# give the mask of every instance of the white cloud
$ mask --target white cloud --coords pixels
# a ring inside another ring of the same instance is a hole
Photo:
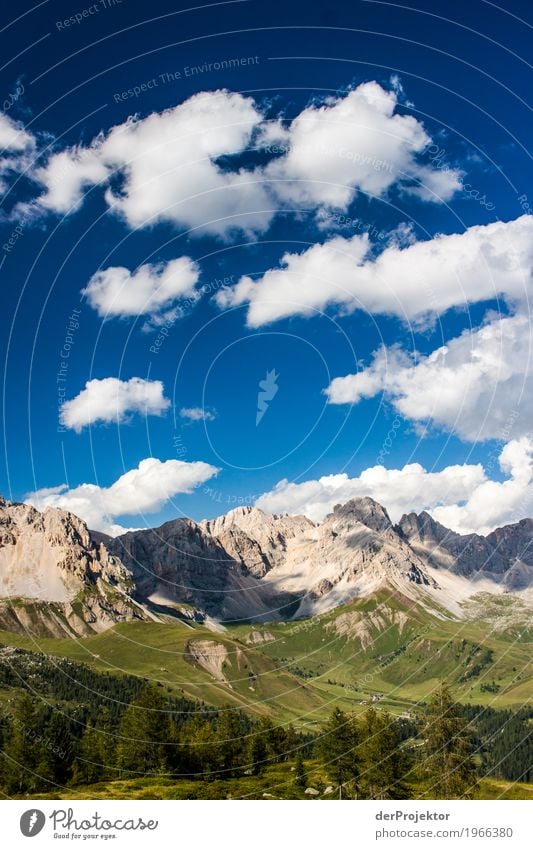
[[[258,507],[271,512],[301,513],[318,522],[338,503],[343,503],[355,497],[371,496],[387,508],[394,523],[406,512],[426,510],[444,525],[460,533],[476,532],[486,534],[498,526],[519,520],[530,514],[533,500],[533,441],[526,436],[505,445],[499,457],[499,465],[508,478],[502,482],[488,479],[481,465],[459,465],[449,466],[438,472],[427,471],[418,463],[409,464],[400,469],[387,469],[382,466],[369,467],[357,477],[351,478],[346,474],[333,475],[297,484],[282,479],[272,491],[261,496],[256,503]]]
[[[42,208],[65,214],[77,208],[85,191],[99,184],[106,185],[105,198],[111,209],[122,216],[130,227],[144,227],[165,221],[197,232],[225,236],[237,228],[249,235],[266,230],[280,206],[309,206],[346,209],[359,190],[381,197],[394,184],[414,191],[426,199],[447,200],[460,188],[460,171],[439,171],[419,161],[421,153],[431,140],[421,123],[411,116],[397,114],[398,86],[388,91],[375,82],[367,82],[339,97],[330,97],[305,109],[285,128],[281,119],[266,120],[263,109],[250,97],[228,91],[200,92],[177,106],[143,118],[133,117],[96,137],[87,147],[77,146],[53,154],[33,175],[45,190],[38,201]],[[246,169],[220,164],[220,160],[260,146],[268,154],[271,143],[278,145],[279,151],[270,150],[271,161],[265,166]],[[110,184],[111,176],[116,176],[118,187]]]
[[[528,433],[533,416],[533,333],[530,317],[519,313],[513,316],[493,319],[478,329],[464,332],[427,356],[410,356],[396,348],[379,350],[370,365],[356,374],[335,378],[325,391],[331,404],[353,404],[382,392],[402,416],[416,423],[429,422],[470,441],[493,438],[502,439],[511,428],[513,437]]]
[[[308,316],[331,305],[337,305],[348,311],[360,309],[376,314],[394,315],[406,321],[422,322],[443,313],[451,307],[467,307],[471,303],[503,296],[510,302],[527,300],[533,264],[533,216],[525,215],[515,220],[471,227],[461,234],[441,235],[430,240],[402,244],[396,239],[377,256],[371,256],[368,234],[346,238],[336,236],[322,244],[316,244],[299,254],[284,254],[280,267],[269,270],[257,280],[243,276],[233,288],[219,292],[216,299],[220,307],[248,304],[247,322],[250,327],[256,327],[293,315]]]
[[[164,397],[163,382],[156,380],[150,380],[134,377],[127,381],[123,381],[117,378],[110,377],[102,379],[94,379],[87,382],[84,389],[74,398],[64,403],[61,409],[60,418],[62,425],[79,433],[85,426],[99,422],[123,422],[129,414],[138,413],[145,415],[161,415],[170,407],[170,401]]]
[[[124,218],[130,227],[144,227],[163,221],[221,236],[238,227],[250,234],[267,227],[272,215],[270,202],[260,176],[242,170],[232,171],[222,169],[216,161],[220,156],[237,154],[248,147],[262,117],[252,98],[223,90],[214,92],[200,92],[176,107],[143,118],[131,118],[95,139],[88,149],[77,148],[55,154],[36,176],[47,190],[40,200],[42,206],[60,212],[67,212],[81,199],[84,189],[106,180],[113,174],[121,176],[120,190],[108,187],[105,196],[110,207]]]
[[[19,153],[35,146],[35,140],[32,134],[25,129],[22,123],[14,120],[4,113],[0,113],[0,151],[4,154],[13,152]]]
[[[103,487],[93,484],[82,484],[71,489],[66,485],[38,490],[27,495],[25,501],[40,510],[50,507],[57,507],[74,513],[86,521],[90,528],[116,535],[126,530],[113,522],[115,518],[125,515],[139,515],[158,512],[168,500],[179,494],[189,494],[196,487],[216,475],[220,469],[204,462],[185,462],[177,460],[161,461],[155,458],[148,458],[141,461],[138,466],[122,475],[110,487]]]
[[[315,521],[320,521],[338,503],[344,503],[354,497],[371,496],[387,508],[393,521],[397,521],[403,513],[412,510],[428,509],[438,503],[462,501],[484,480],[484,472],[480,465],[451,466],[440,472],[428,472],[419,463],[411,463],[398,470],[390,470],[380,465],[366,469],[359,477],[351,478],[345,473],[326,476],[319,479],[295,484],[282,479],[273,490],[261,496],[256,503],[258,507],[271,512],[303,513]]]
[[[26,130],[21,122],[13,119],[4,113],[0,112],[0,189],[5,192],[8,188],[8,175],[21,174],[31,168],[36,150],[36,140],[32,133]]]
[[[425,199],[448,201],[460,187],[460,172],[452,169],[445,173],[419,163],[418,156],[431,141],[422,124],[411,115],[401,115],[396,112],[399,89],[386,90],[375,81],[364,83],[342,96],[327,98],[325,102],[308,106],[291,123],[282,141],[287,153],[268,165],[265,172],[267,177],[276,180],[275,189],[281,199],[292,203],[307,204],[346,209],[358,190],[377,196],[383,196],[393,184],[408,185],[415,183],[426,188]]]
[[[200,274],[198,265],[187,256],[164,263],[142,265],[132,272],[124,267],[109,267],[95,273],[82,293],[86,296],[92,307],[104,318],[149,315],[152,322],[157,324],[159,318],[171,316],[175,303],[181,299],[195,297],[195,290]]]
[[[485,534],[500,526],[518,521],[531,515],[533,502],[533,441],[530,437],[524,436],[505,445],[500,456],[499,463],[502,471],[509,476],[504,482],[487,480],[474,489],[465,504],[450,504],[437,507],[431,511],[436,520],[460,533],[476,532]]]
[[[45,208],[59,213],[66,214],[77,208],[83,199],[84,191],[93,186],[107,181],[109,174],[109,170],[101,158],[100,148],[96,144],[88,148],[75,147],[57,153],[50,157],[45,167],[36,170],[34,176],[37,181],[43,185],[46,191],[39,199],[39,204]]]
[[[191,408],[182,408],[179,413],[180,417],[188,419],[191,421],[212,421],[215,419],[215,415],[211,412],[199,407],[193,407]]]

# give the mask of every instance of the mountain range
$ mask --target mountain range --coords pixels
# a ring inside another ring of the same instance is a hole
[[[339,505],[319,524],[303,516],[273,515],[254,507],[240,507],[213,520],[176,519],[154,529],[132,531],[115,538],[89,530],[82,520],[70,513],[52,508],[40,513],[31,506],[0,500],[0,627],[6,630],[56,636],[77,636],[100,632],[123,620],[163,620],[168,615],[206,623],[286,621],[318,616],[352,601],[386,590],[435,615],[461,618],[472,606],[468,601],[482,594],[514,596],[528,606],[533,582],[533,522],[530,518],[498,529],[487,536],[458,534],[442,526],[426,513],[404,515],[395,526],[384,507],[367,496]]]

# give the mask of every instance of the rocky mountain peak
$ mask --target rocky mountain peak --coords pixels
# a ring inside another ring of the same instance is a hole
[[[294,531],[298,532],[307,527],[312,528],[313,524],[310,520],[303,516],[283,514],[270,514],[254,506],[240,506],[213,520],[205,520],[199,524],[209,534],[217,536],[230,528],[235,527],[255,538],[274,533]]]
[[[533,520],[527,520],[501,528],[486,537],[475,534],[459,535],[436,522],[427,512],[405,514],[394,527],[386,509],[371,497],[360,497],[336,506],[323,522],[316,524],[303,516],[269,514],[254,506],[240,506],[215,519],[198,523],[182,516],[157,528],[132,531],[114,539],[89,531],[85,523],[71,513],[51,508],[42,513],[28,505],[0,501],[0,598],[0,627],[20,627],[20,620],[12,624],[14,604],[8,609],[10,598],[27,599],[56,611],[54,629],[69,628],[80,634],[107,627],[123,618],[172,612],[185,604],[204,614],[224,619],[255,618],[261,621],[283,617],[314,615],[387,586],[416,600],[419,592],[436,593],[446,607],[452,572],[471,582],[474,593],[478,579],[488,579],[506,589],[521,591],[533,583]]]
[[[410,541],[416,539],[423,543],[432,543],[436,544],[442,542],[445,538],[450,539],[459,535],[443,526],[438,522],[426,511],[423,511],[419,514],[413,512],[403,515],[398,523],[397,528],[404,537]]]
[[[206,520],[201,523],[202,530],[211,537],[219,542],[230,557],[239,562],[245,570],[255,577],[261,578],[284,558],[289,540],[293,539],[299,535],[314,528],[313,522],[303,516],[280,515],[267,513],[254,506],[241,506],[214,520]]]
[[[330,521],[346,523],[358,522],[375,531],[384,531],[392,529],[392,523],[386,509],[380,504],[372,498],[367,496],[352,499],[344,504],[339,504],[335,505],[333,512],[326,517],[326,521]]]

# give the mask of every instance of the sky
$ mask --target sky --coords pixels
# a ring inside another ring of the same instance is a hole
[[[0,133],[0,278],[2,282],[3,441],[0,490],[8,499],[72,510],[97,529],[113,534],[181,517],[210,518],[242,505],[306,515],[319,522],[337,503],[368,494],[386,506],[395,522],[405,512],[425,510],[458,533],[482,532],[533,514],[533,380],[530,302],[533,243],[530,90],[531,6],[525,0],[397,3],[363,0],[306,4],[240,0],[190,7],[165,1],[112,0],[22,3],[3,12]]]

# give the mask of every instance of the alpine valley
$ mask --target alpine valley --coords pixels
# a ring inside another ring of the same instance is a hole
[[[349,711],[379,701],[395,714],[406,715],[445,678],[451,685],[458,702],[520,710],[531,690],[531,661],[533,586],[533,521],[528,518],[485,535],[458,535],[434,521],[428,513],[404,515],[394,526],[385,508],[370,498],[360,498],[338,506],[319,525],[302,516],[270,515],[254,507],[240,507],[214,520],[200,522],[179,518],[156,529],[132,531],[115,538],[91,530],[73,514],[51,508],[42,513],[25,504],[0,501],[0,665],[13,662],[14,653],[36,652],[88,665],[96,671],[147,678],[182,696],[216,706],[231,704],[255,716],[277,716],[304,728],[323,721],[334,703]]]

